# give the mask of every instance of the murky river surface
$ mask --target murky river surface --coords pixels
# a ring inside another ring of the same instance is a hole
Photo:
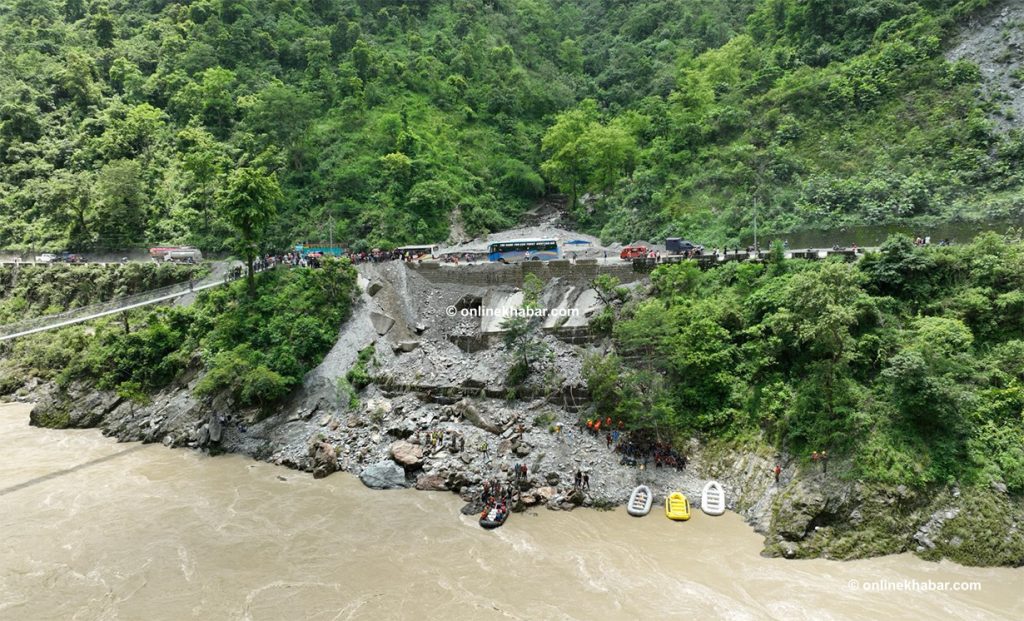
[[[208,457],[189,451],[114,442],[95,431],[57,431],[29,428],[27,406],[0,406],[0,619],[494,619],[878,619],[1024,619],[1024,570],[964,568],[951,563],[926,563],[908,555],[853,562],[789,561],[759,557],[761,539],[733,513],[713,519],[698,513],[689,523],[672,523],[656,513],[639,520],[617,511],[537,512],[512,516],[504,528],[487,533],[471,518],[459,515],[460,501],[452,494],[367,490],[353,477],[341,473],[324,480],[237,456]],[[905,590],[934,583],[977,583],[971,592]]]

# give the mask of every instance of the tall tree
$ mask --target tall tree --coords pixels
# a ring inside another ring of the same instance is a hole
[[[542,140],[542,149],[550,158],[542,164],[542,171],[554,185],[570,191],[572,209],[576,208],[580,190],[587,181],[589,160],[583,138],[586,133],[597,121],[598,112],[596,101],[588,99],[581,103],[578,108],[559,114],[554,125],[548,129]]]
[[[237,231],[239,236],[237,248],[245,258],[248,269],[248,287],[251,295],[255,295],[254,261],[268,226],[275,217],[277,204],[283,197],[276,177],[261,170],[249,167],[242,167],[234,170],[228,175],[226,185],[218,197],[218,204],[224,216]]]

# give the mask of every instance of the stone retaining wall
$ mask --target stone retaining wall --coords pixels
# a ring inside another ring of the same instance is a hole
[[[648,274],[635,272],[631,263],[614,264],[600,264],[595,260],[580,259],[574,264],[566,260],[540,261],[512,264],[493,263],[478,265],[443,265],[435,263],[408,264],[408,268],[415,271],[431,282],[485,287],[498,286],[507,286],[522,287],[525,274],[532,273],[545,283],[555,278],[559,278],[566,281],[589,282],[602,273],[612,275],[624,283],[632,282],[647,278]]]

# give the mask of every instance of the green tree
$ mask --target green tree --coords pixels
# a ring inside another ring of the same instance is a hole
[[[98,247],[106,249],[122,249],[131,247],[145,241],[145,228],[147,220],[145,181],[140,163],[134,160],[119,159],[104,165],[97,174],[90,194],[93,198],[86,219],[87,227],[94,237],[93,241]]]
[[[218,196],[219,207],[224,216],[236,230],[239,236],[237,248],[245,258],[248,269],[248,287],[251,296],[256,294],[254,263],[268,226],[276,215],[277,204],[283,198],[275,175],[254,168],[243,167],[235,169],[228,174],[224,188]]]
[[[552,183],[564,190],[570,190],[571,209],[576,210],[580,191],[585,187],[590,171],[589,166],[591,160],[586,148],[585,135],[597,121],[598,115],[596,101],[587,99],[576,108],[557,115],[555,122],[545,133],[542,140],[542,151],[549,157],[540,168]]]
[[[210,231],[210,212],[214,206],[215,192],[215,182],[222,177],[230,162],[221,144],[207,131],[200,127],[191,126],[177,133],[181,151],[180,156],[183,168],[191,174],[196,190],[197,200],[202,214],[204,234]]]

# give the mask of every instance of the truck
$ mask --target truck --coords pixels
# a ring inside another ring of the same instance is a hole
[[[683,254],[687,252],[695,251],[699,254],[703,252],[703,246],[694,243],[690,241],[675,237],[671,237],[665,239],[666,251],[668,254],[677,255]]]
[[[149,255],[155,259],[161,259],[165,261],[193,263],[198,263],[202,261],[203,257],[201,251],[195,248],[194,247],[155,247],[149,249]]]
[[[202,253],[198,249],[190,247],[184,247],[169,251],[164,257],[164,261],[169,261],[191,263],[200,263],[203,259]]]

